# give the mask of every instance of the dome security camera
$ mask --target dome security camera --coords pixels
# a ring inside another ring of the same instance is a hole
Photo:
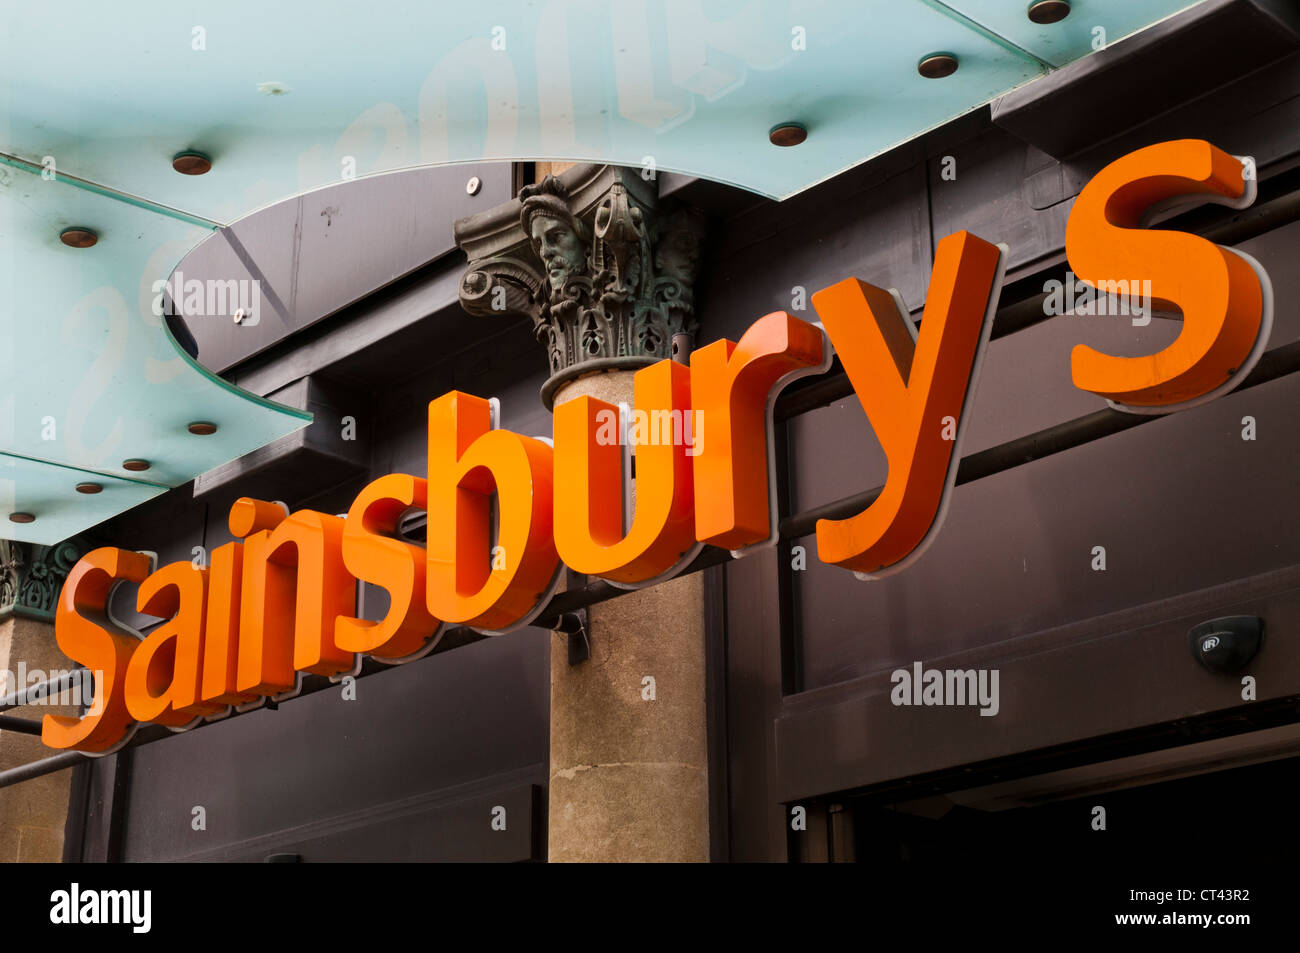
[[[1256,655],[1260,647],[1263,631],[1263,619],[1251,616],[1233,616],[1206,621],[1195,626],[1188,632],[1192,654],[1204,667],[1213,672],[1223,674],[1237,672]]]

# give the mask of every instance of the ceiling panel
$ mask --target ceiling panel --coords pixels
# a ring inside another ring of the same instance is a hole
[[[180,6],[168,0],[70,0],[57,6],[16,4],[0,20],[0,321],[5,347],[0,358],[0,453],[9,455],[13,508],[36,515],[12,536],[48,543],[159,487],[176,486],[305,425],[311,417],[234,389],[179,350],[156,311],[157,283],[203,238],[267,205],[360,177],[417,167],[500,160],[587,160],[693,174],[778,198],[795,194],[1093,51],[1093,27],[1104,26],[1109,43],[1189,5],[1177,0],[1074,0],[1069,17],[1049,27],[1030,23],[1026,0],[872,0],[855,3],[797,0],[518,0],[470,5],[387,0],[274,4],[246,0]],[[101,474],[113,488],[92,498],[65,493],[70,470]],[[917,64],[937,52],[956,58],[956,71],[943,78],[923,78]],[[790,122],[806,128],[806,141],[785,149],[768,141],[772,127]],[[172,158],[186,151],[203,153],[212,165],[205,175],[178,174]],[[97,233],[94,247],[69,248],[59,234],[74,226]],[[208,299],[204,320],[230,321],[230,310]],[[436,195],[412,194],[412,208],[434,207]],[[126,459],[147,460],[147,471],[124,469]],[[208,436],[190,432],[200,422],[217,425]],[[245,290],[204,288],[205,296]]]

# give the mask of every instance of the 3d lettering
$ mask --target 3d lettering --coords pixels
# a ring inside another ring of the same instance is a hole
[[[561,565],[624,585],[654,582],[679,570],[700,542],[737,551],[772,542],[777,536],[768,437],[774,396],[795,377],[822,371],[836,353],[889,461],[886,484],[870,507],[846,519],[817,522],[818,556],[826,562],[869,575],[898,570],[917,556],[935,532],[952,488],[982,346],[988,340],[1006,249],[961,231],[939,241],[919,331],[891,292],[851,277],[812,295],[824,329],[780,311],[761,317],[735,342],[721,339],[692,353],[689,367],[665,360],[636,372],[633,438],[637,475],[633,506],[623,473],[625,432],[616,407],[582,396],[555,407],[554,444],[499,428],[489,400],[453,391],[428,404],[427,476],[389,474],[367,484],[343,517],[242,497],[229,510],[230,542],[213,549],[206,569],[187,560],[152,570],[147,555],[109,547],[90,551],[69,573],[56,609],[56,640],[66,656],[97,673],[95,704],[80,718],[45,715],[41,739],[50,747],[103,754],[123,742],[135,722],[182,727],[233,706],[292,691],[300,672],[338,677],[365,655],[396,663],[431,650],[446,625],[467,625],[492,635],[528,623],[544,606]],[[1101,287],[1116,276],[1150,282],[1156,302],[1183,309],[1182,334],[1164,350],[1144,358],[1119,358],[1079,345],[1071,358],[1075,384],[1131,407],[1171,406],[1225,389],[1247,369],[1267,323],[1267,276],[1239,254],[1183,232],[1142,230],[1142,217],[1152,206],[1190,196],[1246,201],[1241,162],[1203,141],[1153,145],[1110,164],[1082,191],[1068,221],[1065,251],[1081,280]],[[114,588],[135,583],[137,611],[163,620],[145,639],[108,610]],[[387,591],[390,603],[382,619],[361,618],[355,597],[361,582]],[[399,523],[413,509],[427,512],[427,545],[400,538]]]
[[[1145,357],[1116,357],[1079,344],[1071,355],[1074,385],[1122,404],[1143,407],[1172,405],[1206,395],[1239,374],[1260,332],[1264,301],[1260,277],[1241,254],[1185,232],[1140,228],[1142,216],[1155,205],[1185,198],[1241,198],[1246,188],[1242,162],[1203,140],[1181,140],[1145,147],[1111,163],[1087,184],[1074,204],[1067,223],[1066,253],[1074,273],[1090,283],[1131,276],[1150,281],[1155,309],[1181,309],[1183,317],[1180,337],[1159,352]]]
[[[932,528],[951,479],[956,441],[947,439],[941,422],[946,416],[961,421],[975,360],[998,296],[1000,248],[962,231],[939,242],[919,335],[890,292],[851,278],[813,295],[813,301],[888,459],[888,479],[879,497],[862,513],[845,520],[820,520],[817,526],[818,555],[823,561],[861,572],[876,572],[897,563],[916,550]]]

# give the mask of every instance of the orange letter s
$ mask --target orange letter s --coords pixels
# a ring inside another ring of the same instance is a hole
[[[426,480],[405,474],[388,474],[368,484],[355,499],[349,511],[342,534],[342,555],[345,566],[357,579],[384,587],[390,595],[390,608],[385,618],[378,622],[340,615],[335,621],[335,641],[339,648],[352,652],[367,653],[382,659],[396,660],[421,652],[440,629],[440,623],[428,613],[425,602],[426,552],[420,547],[392,536],[404,511],[413,506],[423,509],[427,506]]]
[[[1157,354],[1140,357],[1116,357],[1079,344],[1071,354],[1074,385],[1107,398],[1119,409],[1145,413],[1201,401],[1230,390],[1253,365],[1262,351],[1271,317],[1267,273],[1247,256],[1185,232],[1142,229],[1142,215],[1154,205],[1188,198],[1244,206],[1253,198],[1240,161],[1203,140],[1178,140],[1145,147],[1116,160],[1099,172],[1081,192],[1071,211],[1066,228],[1066,255],[1075,274],[1088,283],[1150,280],[1153,306],[1183,311],[1181,335]]]
[[[82,718],[48,715],[43,718],[42,741],[47,747],[103,753],[122,740],[131,722],[123,689],[130,657],[140,643],[136,633],[110,619],[106,606],[113,587],[121,581],[143,582],[150,570],[149,556],[108,546],[88,552],[72,569],[64,584],[56,611],[55,630],[58,647],[71,659],[86,666],[95,677],[95,702]]]

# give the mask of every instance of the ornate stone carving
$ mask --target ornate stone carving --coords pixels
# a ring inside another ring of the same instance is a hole
[[[455,224],[456,241],[471,259],[460,288],[461,305],[471,314],[492,317],[529,317],[538,340],[546,347],[551,375],[541,393],[548,408],[559,385],[587,371],[611,368],[639,368],[669,357],[686,358],[695,335],[694,285],[699,269],[706,221],[701,213],[679,203],[659,204],[654,184],[644,181],[635,169],[584,164],[522,189],[519,198]]]
[[[68,573],[89,547],[84,540],[74,538],[52,546],[41,546],[0,539],[0,619],[16,615],[47,621],[53,621],[57,600]]]

